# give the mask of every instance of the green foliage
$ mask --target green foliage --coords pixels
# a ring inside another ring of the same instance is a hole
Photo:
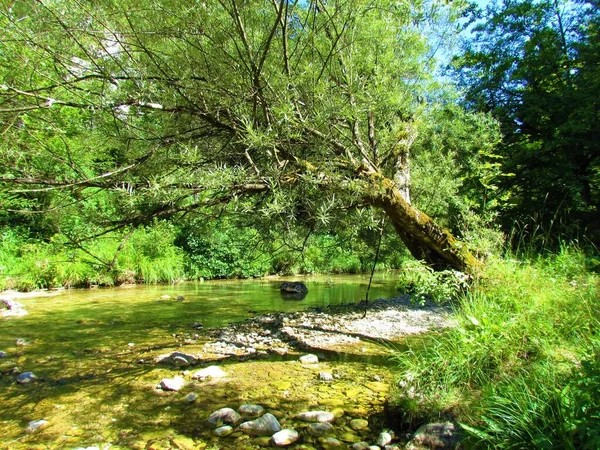
[[[559,254],[530,262],[511,260],[490,260],[482,277],[476,281],[471,291],[462,297],[456,312],[457,326],[404,353],[398,353],[395,358],[403,391],[397,394],[402,400],[412,391],[414,414],[424,411],[431,415],[457,401],[463,410],[459,417],[473,436],[474,448],[594,448],[598,427],[598,402],[591,396],[598,383],[597,330],[600,314],[596,302],[600,285],[597,276],[586,271],[586,257],[576,248],[564,248]]]
[[[406,261],[401,265],[397,285],[397,289],[402,292],[412,294],[412,299],[417,302],[423,304],[429,301],[440,303],[445,303],[457,298],[461,294],[467,290],[469,285],[469,276],[463,273],[453,270],[435,271],[428,266],[418,261]]]
[[[598,229],[600,153],[598,145],[597,94],[600,84],[597,67],[600,59],[599,31],[600,17],[597,0],[517,0],[491,3],[472,17],[475,25],[471,31],[471,38],[460,56],[454,59],[456,77],[467,91],[466,104],[479,111],[491,112],[501,124],[504,139],[498,150],[503,176],[494,197],[506,231],[516,222],[520,224],[520,235],[529,245],[542,235],[546,243],[556,249],[560,243],[557,234],[578,238],[585,228]],[[596,242],[598,236],[587,234]]]

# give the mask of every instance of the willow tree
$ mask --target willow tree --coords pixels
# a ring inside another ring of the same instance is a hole
[[[43,211],[59,212],[79,204],[77,213],[107,230],[129,229],[157,218],[171,218],[220,205],[240,205],[266,215],[273,211],[302,209],[321,215],[348,207],[374,207],[382,210],[413,256],[435,266],[472,271],[481,264],[445,229],[410,203],[410,152],[421,112],[427,108],[428,44],[422,25],[445,5],[408,0],[264,1],[231,0],[123,1],[16,1],[3,16],[1,109],[3,189],[22,199],[23,209],[36,208],[43,199]]]

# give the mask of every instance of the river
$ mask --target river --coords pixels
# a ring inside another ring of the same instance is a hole
[[[201,322],[205,328],[221,326],[265,313],[293,311],[359,301],[365,298],[368,276],[356,275],[306,277],[302,279],[310,290],[304,300],[289,300],[279,294],[278,285],[287,278],[212,281],[166,285],[70,290],[56,296],[19,299],[30,313],[25,317],[0,319],[0,350],[7,354],[0,361],[0,448],[13,449],[135,448],[144,449],[258,448],[262,443],[240,434],[222,440],[212,436],[202,422],[213,409],[223,406],[236,407],[243,403],[260,403],[278,414],[282,423],[294,424],[292,417],[304,408],[338,408],[339,423],[354,417],[379,417],[391,378],[388,368],[369,360],[325,357],[313,368],[298,363],[296,354],[245,361],[230,360],[218,362],[230,375],[221,383],[192,381],[189,373],[183,373],[187,383],[181,392],[165,392],[155,389],[161,378],[181,374],[181,370],[156,365],[152,361],[159,354],[180,349],[181,341],[177,336],[189,332],[191,323]],[[375,275],[369,298],[388,297],[395,295],[395,274],[383,272]],[[39,379],[25,386],[15,383],[15,374],[31,370]],[[24,431],[30,420],[48,420],[47,427],[30,434]],[[332,384],[319,383],[317,374],[323,371],[335,374],[336,382]],[[198,400],[192,403],[183,399],[189,393],[198,394]],[[306,436],[304,446],[311,449],[311,438]],[[387,382],[374,381],[385,378]]]

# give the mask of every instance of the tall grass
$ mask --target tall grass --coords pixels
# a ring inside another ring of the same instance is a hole
[[[595,433],[600,436],[600,398],[588,401],[584,411],[573,406],[589,393],[589,387],[600,382],[600,368],[597,349],[600,339],[598,335],[600,312],[598,301],[599,288],[598,276],[587,271],[585,255],[576,249],[564,247],[556,255],[526,262],[507,258],[488,261],[487,269],[469,293],[463,296],[456,307],[457,326],[432,340],[426,345],[396,355],[400,386],[396,400],[400,404],[411,406],[414,415],[432,416],[445,410],[460,416],[471,436],[471,444],[476,448],[592,448],[589,439],[580,437],[582,423],[595,428]],[[590,375],[584,375],[583,366],[588,366]]]

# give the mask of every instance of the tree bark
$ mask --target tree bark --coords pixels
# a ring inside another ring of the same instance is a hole
[[[471,274],[475,273],[483,266],[482,262],[475,258],[471,252],[447,230],[439,225],[429,216],[410,205],[404,198],[402,194],[393,181],[376,172],[363,173],[369,182],[369,189],[366,195],[366,201],[373,206],[383,209],[400,238],[415,258],[423,261],[437,270],[452,269]]]

